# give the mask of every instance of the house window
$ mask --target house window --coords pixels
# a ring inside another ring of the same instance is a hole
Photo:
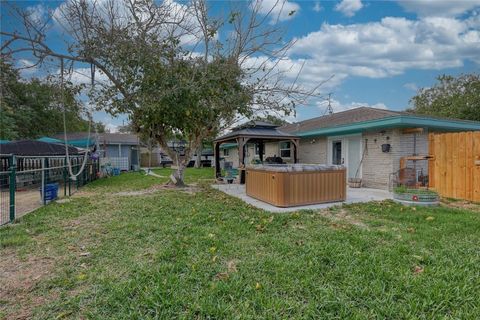
[[[280,145],[280,157],[285,158],[290,158],[291,156],[291,143],[289,142],[281,142]]]
[[[229,149],[223,149],[223,155],[225,156],[229,156]]]

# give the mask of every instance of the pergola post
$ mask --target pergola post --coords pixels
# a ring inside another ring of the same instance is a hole
[[[294,155],[294,163],[297,163],[298,161],[298,150],[299,140],[297,139],[291,139],[292,142],[294,146],[294,151],[293,149]]]
[[[239,166],[244,165],[245,157],[245,146],[248,140],[243,137],[238,137],[240,138],[237,138],[238,149],[239,161]]]
[[[264,146],[264,142],[262,139],[258,144],[259,157],[261,162],[263,163],[263,158]]]
[[[219,178],[221,176],[220,159],[220,143],[216,142],[214,144],[214,148],[215,166],[215,178]]]

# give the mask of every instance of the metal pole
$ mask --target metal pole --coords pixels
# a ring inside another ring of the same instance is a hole
[[[42,190],[41,194],[42,198],[41,200],[44,205],[46,204],[45,197],[45,158],[43,158],[41,162],[42,164],[41,184],[41,190]]]
[[[10,158],[10,187],[10,222],[13,222],[15,219],[15,199],[16,179],[16,159],[14,155],[13,154]]]
[[[64,183],[64,196],[68,195],[67,194],[67,177],[68,173],[67,172],[68,170],[66,166],[67,164],[67,159],[65,158],[63,173]]]

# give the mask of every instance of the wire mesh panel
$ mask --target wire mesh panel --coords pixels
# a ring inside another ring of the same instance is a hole
[[[48,158],[30,157],[16,157],[16,175],[15,198],[15,211],[16,215],[15,218],[18,218],[42,206],[43,204],[43,189],[46,179],[46,171],[44,168]]]
[[[128,157],[110,157],[106,158],[102,158],[102,164],[110,164],[113,168],[117,168],[121,170],[122,171],[128,171],[129,169],[129,162]]]
[[[10,222],[10,197],[9,178],[10,172],[6,171],[0,171],[0,225],[6,224],[6,223]]]
[[[0,155],[0,225],[6,224],[16,218],[18,218],[35,209],[56,199],[74,194],[80,187],[98,178],[100,168],[98,159],[88,158],[83,169],[84,156],[74,156],[70,158],[72,173],[76,178],[71,177],[66,157],[30,157],[22,156]]]
[[[6,223],[10,222],[10,195],[11,197],[10,190],[10,169],[12,160],[12,156],[0,156],[0,225],[6,224]]]

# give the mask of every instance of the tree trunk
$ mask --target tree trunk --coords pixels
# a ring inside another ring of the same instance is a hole
[[[171,181],[175,186],[179,187],[183,187],[185,186],[184,177],[184,173],[186,166],[186,165],[185,161],[178,161],[177,169],[174,171],[170,177]]]
[[[185,187],[184,176],[184,172],[191,158],[192,158],[193,150],[197,149],[202,140],[202,137],[197,137],[194,139],[189,139],[190,145],[187,147],[183,156],[180,156],[179,152],[169,147],[167,142],[164,138],[164,134],[157,134],[157,140],[162,149],[172,160],[173,164],[176,168],[174,172],[170,176],[170,180],[169,184],[172,184],[178,187]]]
[[[201,154],[202,156],[203,146],[201,142],[197,149],[196,153],[195,168],[200,168],[201,166]]]

